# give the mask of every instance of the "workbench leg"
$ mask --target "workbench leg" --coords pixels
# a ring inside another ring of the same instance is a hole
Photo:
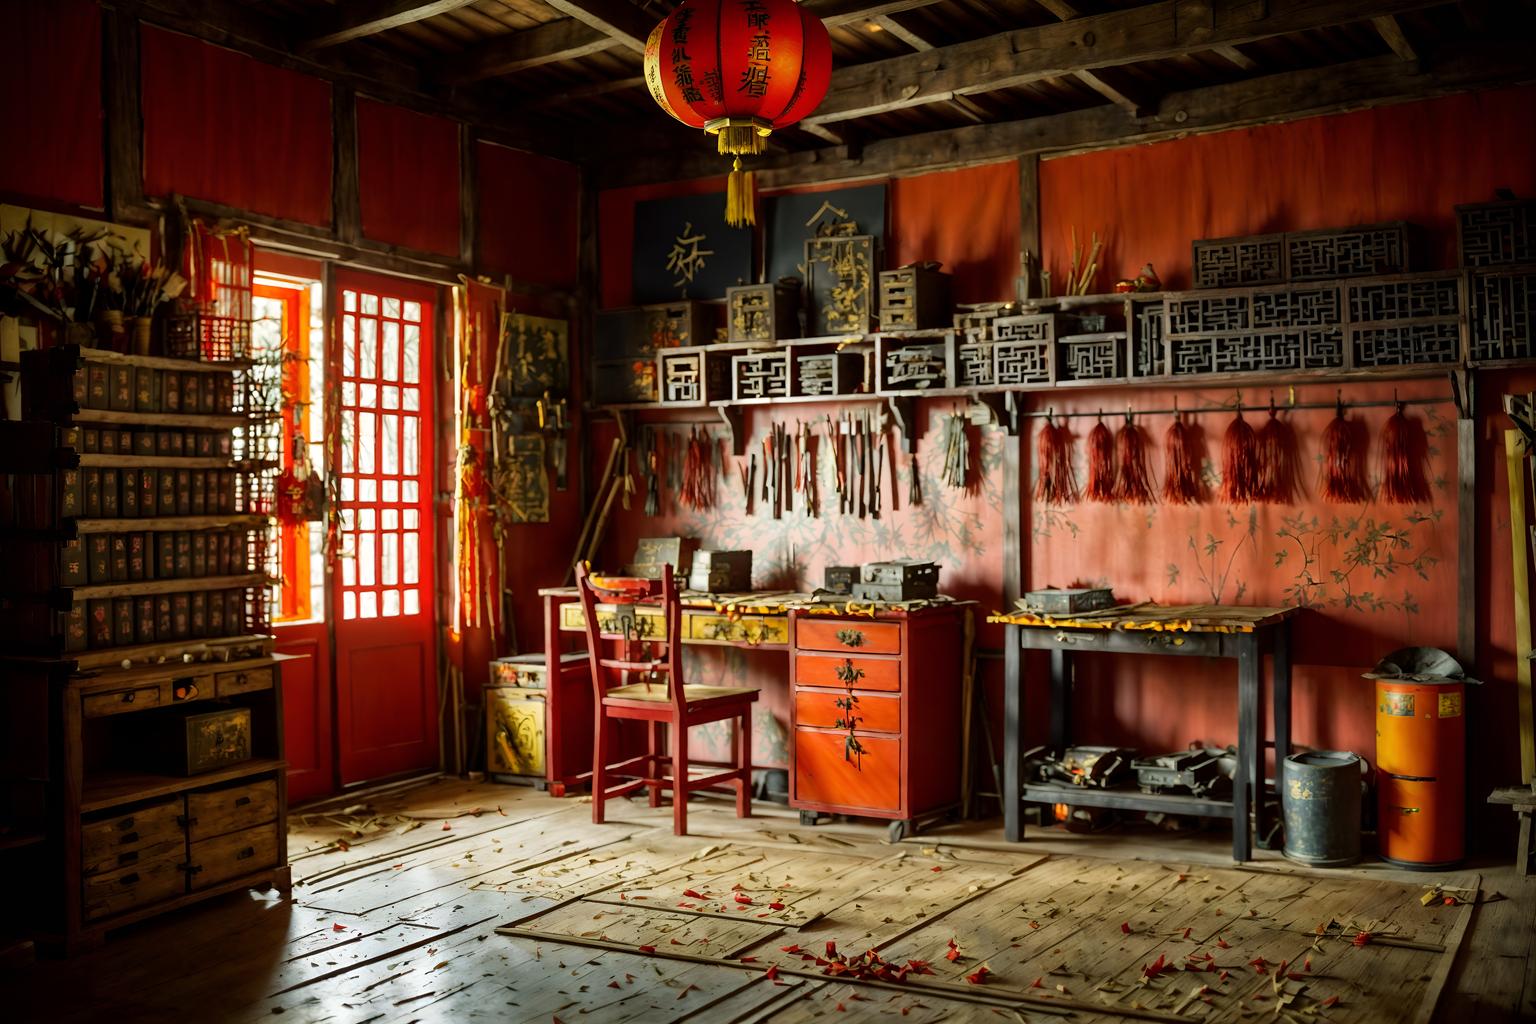
[[[1249,815],[1253,797],[1255,777],[1262,780],[1262,761],[1258,722],[1259,686],[1259,656],[1256,636],[1248,633],[1239,645],[1238,666],[1238,749],[1233,785],[1233,859],[1239,863],[1251,860],[1251,839]]]
[[[1001,794],[1006,840],[1014,842],[1023,840],[1022,775],[1023,728],[1022,717],[1023,698],[1021,634],[1019,626],[1010,624],[1005,627],[1005,675],[1004,682],[1005,718],[1003,742],[1002,790]]]
[[[1285,762],[1291,751],[1292,679],[1291,623],[1285,619],[1276,626],[1273,660],[1272,697],[1274,725],[1275,783],[1277,798],[1283,804],[1285,788]]]
[[[1050,741],[1058,756],[1070,745],[1072,732],[1071,725],[1072,681],[1073,667],[1069,652],[1059,649],[1050,651],[1051,699]]]

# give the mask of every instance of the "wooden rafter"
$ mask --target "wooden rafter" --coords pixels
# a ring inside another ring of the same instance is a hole
[[[1417,62],[1420,56],[1397,17],[1390,15],[1384,15],[1372,18],[1372,25],[1383,40],[1403,61]]]
[[[613,37],[574,18],[562,18],[533,28],[493,38],[449,59],[445,65],[442,80],[450,84],[461,85],[538,66],[577,58],[610,49],[620,44]]]
[[[1434,6],[1438,0],[1275,0],[1255,7],[1255,17],[1225,19],[1213,24],[1207,0],[1167,0],[1135,8],[1003,33],[975,40],[836,70],[828,96],[811,120],[822,124],[948,100],[957,95],[992,91],[1108,66],[1175,57],[1191,51],[1248,42]]]
[[[1075,77],[1094,91],[1125,111],[1132,117],[1142,116],[1149,107],[1148,103],[1134,97],[1127,88],[1114,82],[1111,73],[1103,69],[1092,71],[1086,69],[1075,72]]]
[[[1108,105],[1025,120],[957,128],[865,143],[855,152],[839,148],[767,156],[755,165],[760,187],[773,188],[813,181],[832,181],[928,171],[1009,158],[1026,153],[1058,153],[1111,148],[1191,134],[1300,118],[1453,93],[1536,82],[1536,67],[1528,60],[1529,42],[1511,39],[1472,45],[1447,45],[1422,72],[1394,55],[1277,74],[1165,95],[1149,118],[1129,122],[1121,111]],[[699,150],[694,156],[661,155],[605,162],[599,172],[601,188],[708,176],[719,172],[719,158]]]
[[[371,2],[351,4],[315,26],[319,31],[300,45],[307,50],[317,50],[373,35],[450,12],[469,5],[475,0],[371,0]]]
[[[662,18],[658,15],[648,14],[626,0],[543,0],[546,4],[563,14],[597,30],[615,41],[619,45],[637,53],[643,53],[648,36]]]
[[[920,33],[902,23],[893,15],[884,14],[872,17],[873,23],[918,52],[934,49],[935,45]],[[986,111],[968,97],[956,96],[946,104],[960,113],[973,123],[984,123],[992,119]],[[816,126],[824,130],[825,126]]]
[[[881,2],[874,0],[803,0],[804,6],[818,15],[829,29],[867,21],[931,5],[939,0],[885,0]]]
[[[1233,45],[1213,46],[1212,51],[1245,72],[1257,69],[1257,62]]]
[[[562,107],[574,102],[625,90],[641,88],[645,85],[644,76],[636,75],[622,78],[590,82],[581,85],[569,87],[530,104],[531,109],[541,110]]]

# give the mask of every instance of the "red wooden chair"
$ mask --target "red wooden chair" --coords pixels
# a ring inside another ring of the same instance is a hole
[[[735,786],[738,817],[750,817],[751,756],[750,717],[758,689],[684,684],[681,662],[681,606],[670,564],[659,581],[605,580],[592,576],[585,566],[577,566],[577,581],[585,619],[596,704],[592,786],[594,823],[604,822],[606,799],[648,788],[651,807],[659,806],[661,789],[671,790],[675,833],[685,835],[688,795],[695,791]],[[596,606],[600,599],[640,608],[661,608],[666,641],[643,640],[626,630],[619,657],[607,658]],[[732,720],[732,762],[689,761],[688,729],[692,726],[720,720]],[[612,720],[637,719],[646,723],[649,752],[614,763],[607,762],[615,731]],[[699,778],[689,777],[689,764],[729,769]],[[658,729],[665,723],[669,753],[663,753]],[[656,651],[648,659],[640,648],[649,643]],[[611,778],[629,780],[610,787]]]

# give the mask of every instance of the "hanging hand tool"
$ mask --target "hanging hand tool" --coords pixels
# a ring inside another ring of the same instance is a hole
[[[753,515],[753,499],[756,485],[757,467],[757,460],[755,452],[750,455],[750,464],[744,464],[742,469],[745,488],[745,496],[744,507],[746,515]]]
[[[857,514],[860,519],[864,519],[867,513],[866,496],[868,469],[868,453],[867,436],[865,431],[866,423],[861,416],[856,422],[857,434],[858,481],[857,498]]]
[[[916,452],[913,452],[908,461],[909,465],[909,483],[908,504],[910,508],[921,504],[921,489],[918,458]]]
[[[887,450],[885,437],[882,433],[878,441],[872,481],[872,518],[879,519],[882,498],[881,491],[881,483]]]

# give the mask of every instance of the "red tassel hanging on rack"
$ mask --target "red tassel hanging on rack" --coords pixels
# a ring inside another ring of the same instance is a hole
[[[1325,430],[1324,439],[1325,453],[1322,468],[1322,494],[1330,503],[1359,504],[1369,500],[1369,488],[1364,477],[1364,448],[1359,442],[1356,426],[1346,418],[1343,404],[1340,398],[1336,403],[1336,415]]]
[[[1240,403],[1234,419],[1225,432],[1223,444],[1223,476],[1221,492],[1223,500],[1230,504],[1247,504],[1255,499],[1258,479],[1256,435],[1252,428],[1244,419]]]
[[[1091,501],[1107,503],[1116,501],[1115,443],[1113,434],[1100,418],[1089,434],[1087,440],[1088,462],[1088,482],[1084,496]]]
[[[1048,412],[1044,426],[1040,430],[1037,445],[1037,476],[1035,488],[1035,498],[1047,504],[1058,505],[1074,503],[1079,497],[1071,460],[1070,438],[1065,427],[1056,425]]]
[[[1116,500],[1136,505],[1145,505],[1153,503],[1154,497],[1150,482],[1146,459],[1146,441],[1143,431],[1134,421],[1131,413],[1127,411],[1124,423],[1117,432],[1116,443],[1118,462],[1118,478],[1115,490]]]
[[[1289,504],[1294,501],[1297,484],[1295,437],[1290,425],[1278,417],[1277,410],[1271,399],[1269,419],[1257,435],[1257,459],[1254,500],[1275,504]]]
[[[1193,427],[1184,424],[1182,413],[1175,408],[1174,418],[1165,435],[1165,475],[1162,491],[1164,502],[1184,505],[1200,502],[1202,495],[1202,487],[1196,457]]]
[[[1422,429],[1416,421],[1411,421],[1405,416],[1405,404],[1399,400],[1395,411],[1384,425],[1381,437],[1382,476],[1381,493],[1385,500],[1400,504],[1422,503],[1430,500],[1430,488],[1424,474],[1422,453],[1423,449]]]

